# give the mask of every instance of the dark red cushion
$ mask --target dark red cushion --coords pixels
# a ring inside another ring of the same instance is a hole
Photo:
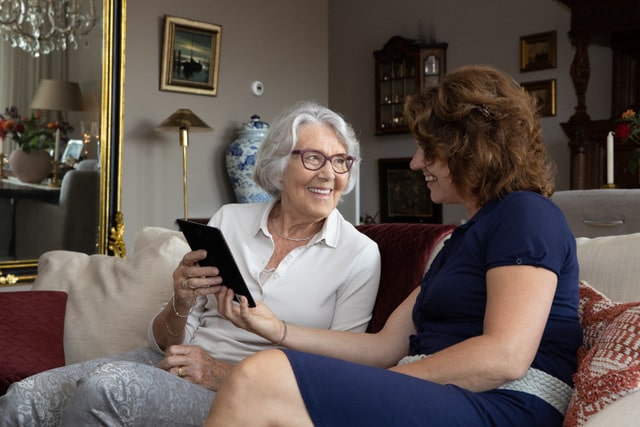
[[[56,291],[18,291],[16,292],[0,292],[0,395],[3,395],[11,384],[34,374],[50,369],[65,365],[63,341],[64,324],[67,296],[66,292]]]
[[[379,224],[358,225],[357,229],[373,240],[377,242],[381,255],[381,280],[372,318],[367,329],[368,332],[377,332],[383,327],[388,317],[403,300],[418,286],[423,275],[425,266],[436,243],[445,235],[451,232],[456,227],[452,225],[412,223],[385,223]]]

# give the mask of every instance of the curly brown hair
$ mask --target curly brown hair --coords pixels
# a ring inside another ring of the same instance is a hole
[[[408,98],[405,104],[405,118],[416,141],[423,148],[426,162],[438,160],[447,162],[453,182],[460,194],[476,198],[480,205],[503,197],[508,193],[519,190],[532,191],[550,197],[554,191],[555,168],[549,158],[542,136],[542,131],[535,99],[524,91],[510,76],[490,66],[473,65],[460,68],[446,75],[438,86]]]

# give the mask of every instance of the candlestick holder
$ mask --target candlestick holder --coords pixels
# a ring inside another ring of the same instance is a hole
[[[614,183],[606,183],[608,184],[604,184],[600,187],[603,189],[613,189],[617,188],[617,185]]]
[[[58,174],[59,166],[62,164],[58,161],[54,160],[52,160],[52,177],[49,185],[52,187],[60,187],[60,183],[58,179]]]

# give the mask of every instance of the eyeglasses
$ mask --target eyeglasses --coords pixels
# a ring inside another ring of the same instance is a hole
[[[290,154],[299,154],[303,165],[307,170],[316,171],[322,168],[328,160],[329,161],[335,173],[339,174],[343,174],[349,171],[353,165],[355,157],[345,154],[337,154],[332,156],[328,156],[318,151],[312,150],[293,150]]]

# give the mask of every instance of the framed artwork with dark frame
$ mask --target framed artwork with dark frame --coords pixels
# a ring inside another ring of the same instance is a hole
[[[549,80],[539,81],[533,82],[521,83],[522,90],[531,93],[537,100],[541,117],[556,116],[556,79],[551,79]]]
[[[171,16],[165,15],[160,85],[160,90],[212,96],[216,96],[218,88],[218,76],[222,27],[218,25]]]
[[[442,223],[442,206],[431,201],[430,193],[422,173],[418,171],[414,171],[409,168],[410,158],[390,158],[388,159],[379,159],[380,210],[380,221],[384,223],[395,222],[420,223]]]
[[[552,68],[556,68],[556,31],[547,32],[524,36],[520,37],[520,71],[525,72]]]

